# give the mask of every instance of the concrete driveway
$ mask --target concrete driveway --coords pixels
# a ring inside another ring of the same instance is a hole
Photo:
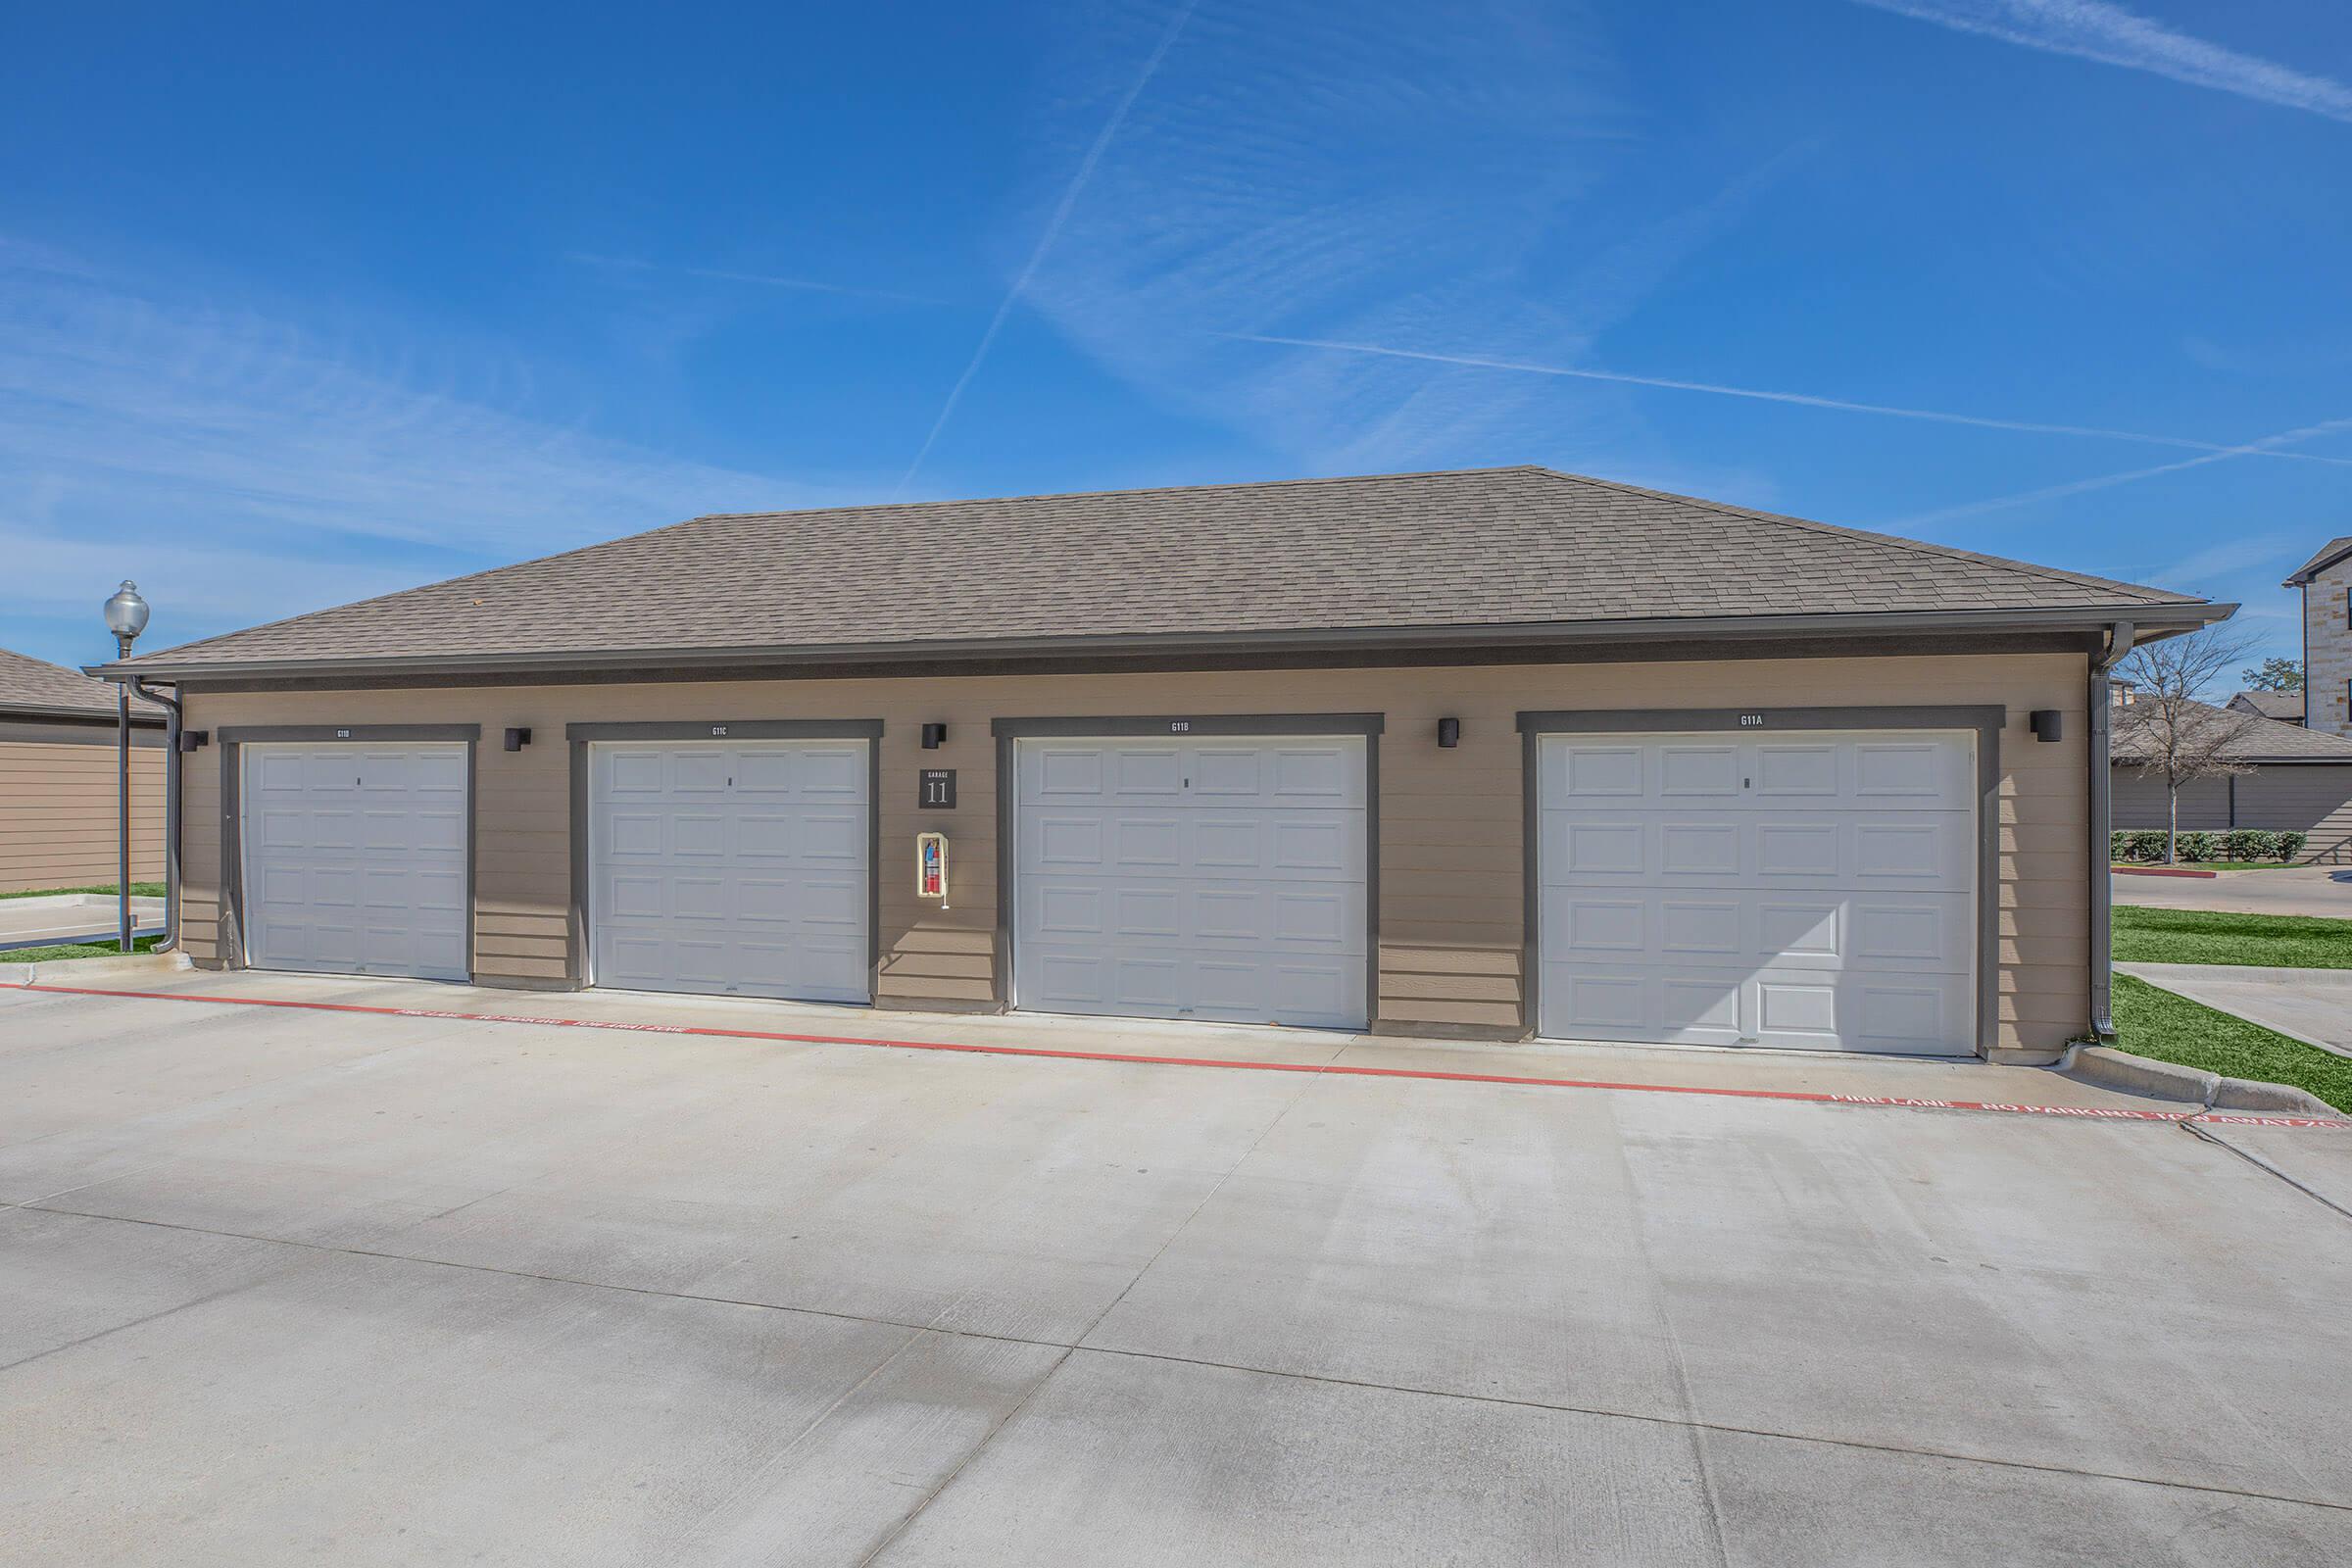
[[[52,894],[0,899],[0,948],[36,942],[59,943],[94,937],[112,939],[118,931],[119,908],[116,898],[104,895]],[[165,913],[165,901],[159,898],[133,897],[130,902],[134,928],[138,933],[160,932]],[[8,961],[0,951],[0,962]]]
[[[183,975],[127,982],[178,992],[1268,1062],[1610,1079],[1612,1090],[887,1049],[0,990],[0,1554],[11,1563],[1451,1564],[2338,1563],[2352,1519],[2352,1131],[1913,1109],[1677,1092],[1711,1087],[2164,1109],[2041,1072],[1963,1063],[1374,1042],[1270,1031],[954,1018],[600,996],[557,998],[284,976]]]
[[[2115,904],[2278,915],[2310,915],[2352,919],[2352,866],[2300,866],[2249,871],[2216,873],[2210,877],[2180,877],[2120,872],[2110,875]]]

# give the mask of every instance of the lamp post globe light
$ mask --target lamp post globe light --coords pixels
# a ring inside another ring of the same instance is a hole
[[[132,643],[143,631],[149,620],[150,609],[147,601],[138,593],[134,582],[125,579],[104,605],[104,614],[107,626],[117,639],[120,654],[126,656]]]
[[[118,680],[118,932],[120,952],[129,954],[133,946],[128,847],[130,775],[128,706],[129,690],[127,677]],[[104,621],[117,642],[119,659],[128,659],[133,643],[149,622],[150,607],[131,580],[125,579],[104,605]]]

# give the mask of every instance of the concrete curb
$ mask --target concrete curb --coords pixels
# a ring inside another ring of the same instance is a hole
[[[2307,1092],[2287,1085],[2235,1078],[2132,1054],[2113,1048],[2074,1045],[2061,1059],[2056,1069],[2080,1080],[2153,1098],[2197,1103],[2207,1108],[2279,1111],[2332,1117],[2344,1114]]]
[[[50,960],[32,963],[0,963],[0,987],[22,987],[37,983],[73,983],[78,980],[164,974],[193,969],[193,963],[182,952]]]

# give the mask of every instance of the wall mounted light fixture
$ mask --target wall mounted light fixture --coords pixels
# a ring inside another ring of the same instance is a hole
[[[504,733],[504,750],[511,753],[519,751],[531,742],[532,732],[529,727],[508,727]]]
[[[1458,746],[1460,731],[1460,720],[1455,717],[1443,717],[1438,722],[1438,743],[1441,748],[1453,748]]]
[[[946,723],[931,722],[921,725],[921,747],[927,750],[937,749],[946,741],[948,730]]]
[[[2063,737],[2063,714],[2061,710],[2031,710],[2030,717],[2031,730],[2037,742],[2050,743],[2060,741]]]

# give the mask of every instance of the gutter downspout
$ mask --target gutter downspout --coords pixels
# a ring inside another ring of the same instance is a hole
[[[176,950],[180,938],[182,789],[180,740],[183,718],[182,702],[150,690],[138,676],[128,677],[125,688],[144,700],[166,709],[165,847],[167,901],[165,936],[150,951],[161,952]]]
[[[2089,715],[2088,734],[2089,963],[2090,1034],[2097,1044],[2111,1044],[2117,1037],[2112,1015],[2111,722],[2110,671],[2132,651],[2136,633],[2132,622],[2120,620],[2111,628],[2104,651],[2090,660],[2088,687]]]

